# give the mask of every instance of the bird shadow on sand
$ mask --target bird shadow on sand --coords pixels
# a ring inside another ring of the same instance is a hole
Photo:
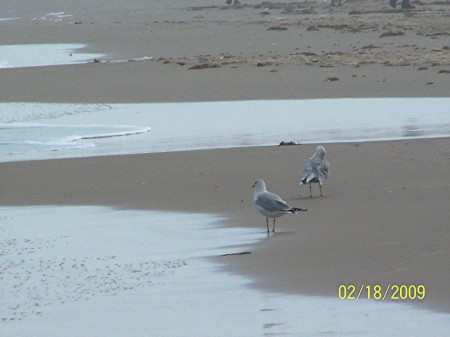
[[[322,196],[318,195],[313,195],[312,197],[308,195],[307,194],[303,195],[298,194],[298,195],[288,198],[285,200],[292,201],[299,201],[312,200],[316,200],[327,199],[331,197],[333,196],[325,195]],[[297,207],[299,205],[294,205],[294,207]]]
[[[288,235],[293,235],[297,234],[297,231],[288,230],[281,228],[280,229],[276,229],[275,233],[274,231],[273,233],[271,229],[270,232],[265,231],[261,233],[264,233],[266,237],[266,239],[270,239],[278,237],[282,237]],[[283,224],[279,225],[282,226],[282,225]]]

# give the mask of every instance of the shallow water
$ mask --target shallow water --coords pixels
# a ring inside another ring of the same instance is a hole
[[[90,61],[105,56],[101,54],[85,53],[77,51],[83,49],[86,45],[78,44],[25,44],[23,45],[4,45],[0,46],[0,68],[14,68],[23,67],[46,66],[54,65],[73,64]],[[51,18],[54,20],[58,20],[65,16],[62,11],[61,13],[50,13],[40,19]]]
[[[144,336],[149,334],[157,336],[252,336],[275,335],[314,336],[426,336],[432,331],[433,336],[449,336],[449,315],[422,310],[412,305],[362,301],[343,301],[333,298],[278,294],[254,290],[249,285],[252,280],[224,272],[207,257],[247,250],[250,245],[267,237],[263,230],[220,227],[220,217],[206,214],[193,214],[147,211],[120,211],[105,207],[2,207],[0,222],[0,312],[1,336],[28,336],[31,330],[34,336]]]
[[[261,101],[174,103],[112,104],[72,104],[0,103],[0,123],[8,124],[33,123],[43,126],[48,125],[66,126],[73,125],[90,127],[94,125],[110,126],[131,125],[137,129],[151,128],[151,132],[125,137],[76,141],[70,149],[62,148],[57,151],[43,151],[29,148],[22,152],[12,151],[6,146],[0,155],[0,161],[9,161],[119,154],[179,151],[198,149],[269,145],[276,145],[283,141],[293,141],[301,143],[317,143],[446,137],[450,136],[450,98],[374,98],[364,99],[277,100]],[[8,136],[3,136],[0,129],[0,142],[8,144]]]
[[[149,132],[150,128],[128,126],[124,125],[114,125],[110,126],[100,125],[52,125],[40,124],[18,123],[0,123],[0,157],[14,158],[16,156],[20,157],[24,154],[32,154],[43,153],[44,155],[49,152],[74,150],[75,149],[82,151],[89,147],[94,147],[95,143],[83,142],[79,142],[82,140],[90,140],[129,136]]]

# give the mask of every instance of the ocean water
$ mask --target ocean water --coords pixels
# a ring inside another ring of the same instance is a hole
[[[258,337],[266,335],[313,336],[357,336],[442,337],[450,335],[449,315],[420,309],[420,303],[387,303],[367,300],[343,301],[338,298],[280,294],[255,290],[251,286],[252,279],[222,271],[213,261],[223,255],[252,250],[251,245],[262,240],[269,240],[264,230],[221,227],[221,216],[172,212],[119,210],[106,207],[84,206],[43,206],[39,207],[0,207],[0,337],[29,337],[31,330],[34,337],[60,336],[72,337],[85,336],[95,337],[148,336],[235,336]],[[244,259],[248,255],[235,255],[235,259]]]
[[[24,44],[22,45],[0,45],[0,68],[12,68],[25,67],[44,66],[83,63],[103,57],[103,54],[85,53],[81,51],[86,45],[80,44]],[[59,13],[50,13],[45,15],[55,20],[64,17],[64,12]]]
[[[84,151],[91,147],[95,147],[94,140],[116,137],[124,137],[149,132],[151,128],[120,125],[54,125],[21,123],[0,123],[0,157],[13,159],[16,158],[22,158],[26,155],[39,157],[39,156],[54,152],[60,152],[69,153],[73,150]]]
[[[276,145],[283,141],[292,141],[304,144],[311,143],[352,142],[419,138],[448,137],[450,133],[450,98],[372,98],[368,99],[330,99],[176,103],[102,104],[0,103],[0,161],[9,161],[159,152],[266,145]],[[101,135],[111,136],[106,138]]]

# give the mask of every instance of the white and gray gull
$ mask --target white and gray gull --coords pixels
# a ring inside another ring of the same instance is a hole
[[[314,155],[310,157],[308,162],[305,166],[300,178],[300,181],[299,185],[304,185],[309,184],[310,193],[310,197],[312,197],[312,193],[311,186],[312,183],[318,183],[320,190],[320,196],[322,196],[322,184],[326,181],[328,174],[330,163],[325,160],[326,150],[323,146],[317,146]]]
[[[272,232],[275,232],[275,219],[285,214],[295,214],[299,211],[306,211],[306,209],[296,208],[289,205],[278,195],[274,193],[267,191],[265,182],[261,179],[258,179],[253,185],[254,190],[253,197],[253,202],[255,207],[260,213],[266,217],[267,232],[269,233],[269,227],[268,218],[273,218],[273,225]]]

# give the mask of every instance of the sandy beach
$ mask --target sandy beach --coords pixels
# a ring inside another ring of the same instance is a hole
[[[133,209],[176,210],[221,214],[229,218],[228,225],[260,228],[263,235],[266,221],[253,207],[251,201],[253,180],[264,177],[269,189],[283,195],[289,203],[309,210],[295,216],[285,217],[279,220],[279,233],[255,247],[252,255],[219,259],[227,268],[255,276],[255,286],[283,292],[294,292],[335,295],[340,284],[424,284],[427,288],[426,302],[416,304],[448,311],[450,303],[445,295],[448,288],[447,275],[449,258],[448,243],[448,201],[450,190],[448,181],[449,139],[438,139],[348,144],[331,144],[327,145],[333,170],[325,189],[323,198],[309,198],[308,189],[297,186],[298,167],[302,166],[302,158],[307,158],[314,146],[267,147],[170,153],[11,163],[2,163],[2,205],[110,205]]]
[[[118,102],[218,101],[225,100],[325,98],[330,97],[427,97],[448,96],[450,61],[450,42],[448,18],[448,5],[429,1],[422,2],[412,10],[392,9],[386,1],[347,1],[342,6],[330,7],[328,2],[318,1],[296,2],[271,2],[247,1],[241,6],[226,6],[224,1],[173,1],[169,4],[162,1],[151,1],[145,4],[140,1],[110,3],[106,1],[85,1],[75,4],[64,2],[57,6],[49,4],[32,4],[21,1],[2,3],[4,16],[12,19],[0,21],[0,45],[16,44],[77,43],[87,45],[83,51],[106,54],[99,62],[86,65],[29,68],[25,69],[2,69],[0,87],[0,101],[109,103]]]
[[[84,51],[106,54],[97,62],[73,65],[0,69],[0,102],[124,103],[370,97],[448,97],[450,84],[450,41],[449,6],[440,2],[413,2],[417,7],[408,11],[389,7],[387,1],[348,1],[337,7],[330,7],[328,2],[270,2],[246,1],[240,6],[226,6],[224,1],[151,1],[145,4],[140,1],[115,2],[101,1],[63,2],[57,8],[46,4],[32,4],[22,0],[11,3],[0,1],[5,10],[2,14],[12,20],[0,21],[0,44],[81,43],[87,45]],[[264,179],[270,190],[283,196],[288,203],[309,210],[298,215],[286,216],[277,221],[279,231],[251,248],[251,254],[214,258],[227,271],[252,277],[254,288],[267,291],[336,297],[339,285],[424,285],[427,291],[425,300],[407,301],[419,307],[449,313],[450,306],[448,274],[449,262],[450,138],[327,144],[331,167],[329,179],[324,186],[324,197],[309,198],[308,187],[298,186],[298,174],[317,145],[272,146],[4,163],[0,164],[0,206],[53,205],[91,205],[138,209],[213,213],[224,217],[223,226],[259,228],[265,236],[265,219],[253,208],[251,184],[258,178]],[[48,13],[63,12],[69,16],[58,19]]]

